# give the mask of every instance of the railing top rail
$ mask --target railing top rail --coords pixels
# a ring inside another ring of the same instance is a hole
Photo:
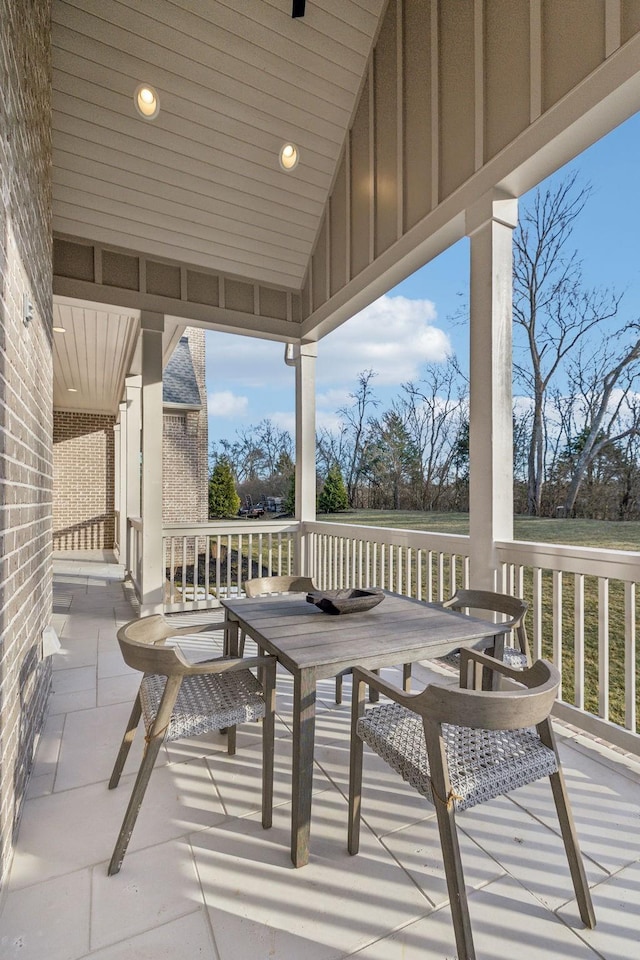
[[[299,526],[298,522],[290,518],[286,520],[247,520],[243,519],[224,521],[211,521],[200,523],[163,523],[163,536],[168,537],[220,535],[244,533],[258,533],[271,534],[285,532],[296,532]]]
[[[379,543],[400,545],[420,549],[435,549],[452,554],[469,554],[469,537],[465,535],[451,534],[398,528],[320,521],[316,520],[303,523],[304,532],[371,541]]]
[[[501,562],[522,564],[524,566],[546,568],[561,571],[631,581],[640,581],[640,552],[590,547],[521,541],[501,541],[496,543],[498,558]]]

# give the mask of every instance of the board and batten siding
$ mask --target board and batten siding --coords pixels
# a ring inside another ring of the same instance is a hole
[[[602,70],[611,68],[632,76],[637,70],[631,48],[640,30],[640,4],[624,0],[389,0],[325,211],[303,288],[303,305],[310,315],[302,322],[302,335],[325,335],[351,313],[361,291],[359,307],[373,298],[366,291],[373,281],[381,294],[465,233],[465,215],[470,206],[495,187],[517,197],[601,135],[581,132],[574,139],[562,128],[602,102],[612,83]],[[626,103],[609,122],[609,129],[635,111]],[[603,134],[608,121],[599,116]],[[545,150],[558,137],[554,150]],[[381,271],[390,279],[384,284]]]

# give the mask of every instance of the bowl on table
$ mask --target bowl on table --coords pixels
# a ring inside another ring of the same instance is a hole
[[[384,591],[374,588],[368,589],[348,588],[350,589],[318,590],[309,591],[306,596],[307,602],[315,604],[322,612],[335,615],[364,612],[378,605],[385,597]]]

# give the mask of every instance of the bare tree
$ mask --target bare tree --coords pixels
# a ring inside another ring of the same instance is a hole
[[[214,466],[223,456],[231,464],[236,480],[239,484],[254,483],[267,480],[279,473],[283,458],[291,460],[293,449],[293,440],[290,433],[277,427],[270,419],[266,418],[256,425],[252,425],[236,431],[236,440],[225,439],[211,445],[210,458]]]
[[[467,384],[454,358],[449,357],[446,364],[429,364],[422,379],[417,383],[403,384],[403,417],[411,441],[417,452],[421,462],[417,505],[422,509],[436,510],[448,482],[452,478],[454,462],[459,451],[458,439],[467,422],[468,410],[468,399]]]
[[[638,418],[637,397],[633,391],[640,365],[640,324],[635,321],[626,326],[616,340],[601,342],[591,353],[581,349],[571,365],[570,372],[575,394],[580,396],[584,413],[584,424],[579,452],[575,462],[564,505],[565,516],[570,516],[574,509],[579,490],[589,467],[604,450],[637,433],[640,427]],[[617,351],[611,351],[609,344],[624,342],[627,333],[633,334],[632,342]]]
[[[319,432],[317,439],[317,458],[319,466],[326,474],[334,463],[338,463],[347,488],[349,506],[356,506],[357,493],[360,485],[370,469],[373,452],[374,440],[371,424],[371,413],[379,404],[379,400],[374,396],[372,382],[376,374],[370,369],[359,373],[357,390],[350,394],[351,404],[340,409],[341,425],[337,433],[324,429]]]
[[[514,236],[513,311],[514,321],[524,331],[526,362],[519,363],[516,356],[514,366],[517,374],[528,390],[533,402],[531,430],[528,455],[527,507],[529,515],[539,515],[545,474],[545,400],[551,381],[565,359],[589,333],[616,315],[621,297],[606,289],[588,289],[583,284],[581,265],[576,252],[568,250],[573,228],[591,193],[590,186],[580,186],[574,173],[564,179],[558,186],[536,191],[531,207],[522,207],[520,222]]]

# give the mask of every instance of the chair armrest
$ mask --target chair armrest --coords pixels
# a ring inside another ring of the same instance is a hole
[[[222,657],[211,660],[196,662],[191,662],[181,657],[182,662],[185,668],[183,675],[188,676],[207,674],[214,674],[248,669],[252,667],[265,667],[274,673],[277,661],[275,657],[267,655],[248,658]]]
[[[233,621],[226,620],[222,621],[216,621],[209,623],[190,626],[171,628],[171,633],[166,637],[169,639],[174,637],[195,634],[203,632],[218,632],[229,628],[238,626],[237,622]]]
[[[396,702],[411,709],[411,704],[416,698],[421,696],[421,693],[409,694],[394,685],[383,679],[377,674],[371,671],[361,667],[353,667],[352,672],[352,682],[354,691],[358,682],[364,682],[371,688],[376,690]]]
[[[526,678],[527,671],[509,666],[502,661],[473,648],[460,648],[460,681],[461,687],[466,687],[470,663],[474,662],[490,671],[515,681],[520,685],[528,685]]]

